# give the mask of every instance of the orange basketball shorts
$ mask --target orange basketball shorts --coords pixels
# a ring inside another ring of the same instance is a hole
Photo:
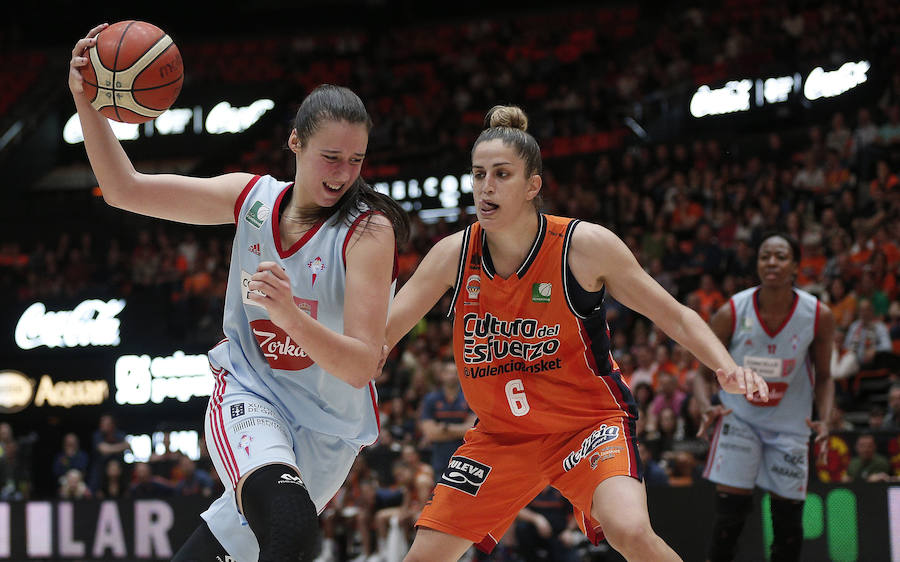
[[[634,420],[621,415],[594,422],[578,432],[544,435],[498,434],[487,433],[477,426],[466,433],[464,443],[455,453],[438,481],[433,495],[421,513],[416,525],[471,540],[481,551],[489,553],[516,518],[518,512],[549,484],[561,492],[573,506],[576,519],[587,536],[596,544],[603,536],[598,523],[590,517],[593,494],[597,485],[609,477],[623,475],[641,479],[643,469],[638,455]]]

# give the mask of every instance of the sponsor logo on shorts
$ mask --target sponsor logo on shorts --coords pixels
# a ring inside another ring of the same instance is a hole
[[[476,496],[481,486],[484,482],[492,469],[492,467],[463,456],[453,456],[450,460],[448,466],[442,474],[438,484],[452,487],[472,496]]]
[[[285,437],[288,437],[288,433],[283,424],[275,419],[264,417],[251,417],[238,422],[231,428],[231,432],[235,434],[244,432],[253,427],[261,427],[279,430]]]
[[[801,479],[806,477],[806,471],[799,469],[788,467],[781,466],[776,464],[774,464],[768,468],[775,474],[795,479]]]
[[[244,403],[235,404],[231,405],[230,410],[230,415],[231,419],[245,415],[245,407]]]
[[[258,230],[270,214],[270,208],[258,200],[253,202],[253,203],[245,216],[245,221]]]
[[[602,424],[587,437],[583,441],[580,447],[570,452],[563,461],[563,467],[566,472],[571,470],[583,459],[588,457],[590,453],[602,445],[618,438],[620,433],[619,427]]]
[[[591,455],[590,460],[591,470],[596,469],[599,462],[604,462],[614,458],[620,454],[624,450],[623,447],[612,445],[603,448],[599,451],[596,451]]]
[[[720,442],[717,446],[723,449],[732,450],[749,454],[752,453],[752,448],[748,446],[744,446],[731,443]]]
[[[306,486],[305,485],[301,477],[299,476],[288,473],[283,473],[280,478],[277,482],[279,484],[294,484],[302,486]]]
[[[793,451],[790,453],[785,453],[783,456],[783,461],[793,466],[805,466],[807,458],[806,451]]]
[[[743,427],[731,424],[727,422],[723,424],[722,431],[722,435],[732,435],[730,436],[748,440],[754,440],[754,438],[750,432]]]
[[[251,403],[246,404],[246,409],[248,414],[262,414],[274,417],[277,415],[276,411],[268,406],[260,403]]]

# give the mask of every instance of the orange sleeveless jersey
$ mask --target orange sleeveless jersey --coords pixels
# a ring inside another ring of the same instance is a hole
[[[479,419],[478,428],[493,433],[544,434],[579,430],[597,420],[615,416],[636,417],[634,400],[609,351],[609,333],[601,297],[592,311],[578,311],[572,303],[577,291],[583,292],[567,268],[567,253],[577,220],[540,214],[538,235],[525,261],[517,272],[505,280],[494,273],[483,232],[478,222],[467,228],[464,237],[451,312],[454,316],[453,339],[455,359],[466,400]]]

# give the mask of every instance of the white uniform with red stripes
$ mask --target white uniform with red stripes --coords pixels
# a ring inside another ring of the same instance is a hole
[[[729,300],[733,317],[732,335],[729,351],[739,365],[752,368],[764,378],[769,386],[770,402],[748,401],[744,395],[719,392],[721,403],[733,412],[720,420],[714,435],[704,475],[714,483],[748,489],[758,486],[783,497],[800,500],[805,499],[808,469],[807,459],[810,430],[805,419],[811,418],[814,395],[814,374],[809,349],[815,337],[820,303],[815,296],[795,288],[792,311],[781,326],[773,331],[762,322],[759,314],[758,295],[759,287],[754,287],[736,294]]]
[[[282,329],[270,321],[264,308],[247,299],[247,281],[261,261],[274,261],[288,272],[296,305],[335,332],[343,333],[346,244],[365,212],[350,217],[347,224],[334,224],[333,218],[316,225],[288,250],[281,248],[278,221],[281,202],[289,200],[291,185],[268,176],[255,177],[242,192],[235,205],[236,232],[233,245],[224,316],[225,339],[208,353],[216,384],[207,411],[205,423],[207,445],[217,471],[227,491],[202,515],[218,540],[238,562],[252,562],[258,559],[258,542],[237,509],[234,490],[241,476],[262,465],[280,462],[297,468],[318,511],[322,510],[342,484],[359,450],[377,439],[379,425],[374,384],[359,390],[322,370]]]

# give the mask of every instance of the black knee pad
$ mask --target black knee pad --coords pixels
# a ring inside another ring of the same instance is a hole
[[[217,540],[209,529],[206,523],[202,522],[175,555],[170,562],[213,562],[227,560],[229,559],[227,552]]]
[[[729,562],[733,560],[737,542],[747,517],[752,510],[753,504],[753,495],[731,494],[723,492],[717,492],[715,509],[716,513],[712,538],[708,554],[709,562]]]
[[[771,497],[771,507],[773,530],[773,541],[771,551],[771,562],[779,562],[796,561],[800,559],[803,537],[802,517],[804,502],[800,501]]]
[[[241,496],[243,514],[257,538],[260,548],[259,562],[277,562],[312,561],[319,553],[319,525],[316,509],[304,484],[293,468],[282,464],[275,464],[258,469],[248,476],[242,487]]]

